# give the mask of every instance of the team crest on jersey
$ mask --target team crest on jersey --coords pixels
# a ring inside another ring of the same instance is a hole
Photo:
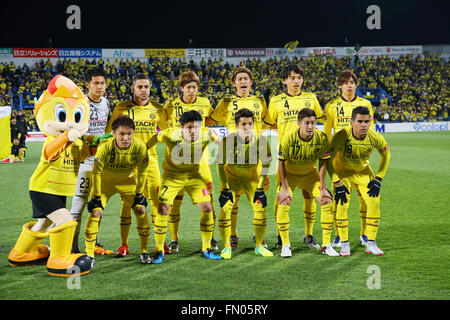
[[[151,111],[149,116],[151,120],[152,118],[152,120],[156,119],[156,115],[153,113]]]
[[[305,107],[308,108],[310,108],[311,107],[311,103],[307,101],[305,103]]]
[[[255,103],[254,106],[255,109],[259,109],[259,107],[260,107],[258,103]]]

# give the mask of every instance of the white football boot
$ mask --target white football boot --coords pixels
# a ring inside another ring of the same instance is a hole
[[[379,255],[384,255],[384,252],[377,247],[376,241],[368,241],[366,246],[366,250],[365,252],[370,254]]]
[[[340,255],[343,256],[350,256],[350,244],[347,240],[346,242],[342,242],[341,246]]]
[[[340,256],[340,254],[334,250],[334,249],[331,244],[326,244],[325,246],[321,248],[323,254],[325,254],[329,256]]]
[[[280,256],[284,258],[288,258],[293,256],[292,255],[290,244],[289,243],[282,246],[282,247]]]

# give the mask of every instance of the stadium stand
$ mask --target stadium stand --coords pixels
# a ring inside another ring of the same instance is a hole
[[[254,94],[264,96],[267,100],[283,91],[284,85],[280,77],[280,72],[287,63],[299,63],[305,69],[307,76],[302,89],[316,93],[322,107],[339,92],[336,82],[339,71],[346,68],[351,68],[355,70],[360,80],[358,94],[372,101],[376,120],[381,121],[435,121],[448,119],[450,64],[437,53],[426,53],[421,56],[406,55],[396,58],[385,56],[369,57],[355,61],[350,57],[336,57],[329,55],[316,55],[305,57],[270,58],[264,62],[257,58],[250,58],[240,62],[254,72]],[[74,80],[79,86],[84,87],[83,78],[85,71],[92,68],[103,67],[108,76],[107,97],[113,105],[129,98],[131,91],[131,82],[134,74],[141,72],[147,73],[152,80],[151,97],[162,104],[177,95],[177,80],[180,73],[187,70],[194,70],[199,76],[201,80],[200,94],[209,98],[213,106],[224,96],[234,92],[230,79],[233,69],[238,65],[232,65],[221,59],[204,59],[199,63],[185,59],[150,58],[146,61],[137,59],[65,59],[60,59],[54,64],[49,60],[41,60],[33,66],[16,66],[13,61],[0,63],[0,105],[12,105],[14,109],[24,109],[30,131],[38,130],[33,117],[34,99],[38,98],[54,75],[62,74]]]

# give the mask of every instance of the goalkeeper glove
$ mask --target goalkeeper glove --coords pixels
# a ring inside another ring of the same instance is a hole
[[[92,142],[88,144],[91,146],[95,147],[99,145],[103,140],[114,136],[113,135],[112,133],[107,133],[109,134],[104,134],[104,135],[100,137],[96,136],[93,136]]]
[[[259,200],[262,205],[263,209],[264,208],[267,206],[267,199],[266,195],[263,190],[262,188],[257,188],[259,189],[256,189],[253,200],[253,203],[255,203]]]
[[[370,197],[378,197],[380,192],[381,186],[381,182],[379,179],[381,178],[376,177],[375,179],[371,180],[367,186],[369,189],[367,193]]]
[[[233,201],[233,196],[230,190],[231,189],[223,189],[220,194],[219,201],[220,207],[222,207],[230,200],[232,203]]]
[[[100,209],[104,210],[104,208],[101,201],[101,197],[99,196],[94,196],[87,204],[87,208],[90,213],[97,208],[102,208]]]
[[[140,205],[146,207],[148,203],[146,198],[145,197],[142,193],[137,193],[135,196],[134,201],[132,205],[132,209],[133,208],[137,205]]]
[[[336,204],[339,204],[339,200],[341,201],[341,205],[345,203],[347,203],[347,198],[346,193],[349,194],[351,193],[349,191],[344,184],[339,186],[335,187],[335,198]]]

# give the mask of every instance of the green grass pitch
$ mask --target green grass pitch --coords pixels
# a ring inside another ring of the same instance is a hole
[[[142,299],[157,300],[196,299],[202,300],[219,299],[292,300],[317,299],[450,299],[449,257],[450,245],[449,193],[450,187],[450,132],[426,133],[397,133],[385,134],[392,153],[390,165],[382,186],[381,221],[377,242],[380,248],[386,252],[384,256],[367,255],[359,244],[359,222],[357,197],[353,192],[349,214],[350,224],[349,235],[352,251],[351,257],[329,257],[306,247],[302,242],[304,226],[301,191],[294,192],[294,204],[290,211],[291,225],[290,233],[293,257],[285,260],[279,256],[281,250],[274,250],[274,258],[255,257],[254,250],[251,207],[245,198],[241,198],[238,222],[239,248],[233,251],[232,260],[210,261],[200,257],[199,211],[187,195],[182,206],[180,229],[180,253],[167,256],[163,265],[143,265],[138,262],[139,244],[134,218],[130,233],[130,256],[120,259],[110,256],[98,256],[93,270],[77,282],[73,279],[50,277],[45,266],[12,267],[7,264],[8,253],[14,245],[24,223],[33,220],[28,190],[29,179],[37,164],[42,143],[30,143],[26,163],[0,165],[0,235],[0,299],[63,299]],[[100,228],[99,238],[107,248],[115,250],[120,246],[119,222],[120,198],[116,194],[108,204]],[[272,250],[276,237],[273,203],[275,195],[275,177],[271,176],[271,188],[268,194],[268,225],[265,239]],[[215,185],[216,211],[219,207],[218,198],[219,182],[215,167],[212,167]],[[314,234],[321,243],[320,215],[318,211]],[[373,170],[377,171],[379,156],[376,151],[371,159]],[[215,236],[221,248],[220,235],[216,226]],[[149,247],[153,249],[154,241],[152,229]],[[158,145],[158,154],[163,155],[162,145]],[[86,219],[86,211],[84,212],[82,232]],[[83,237],[79,243],[84,248]],[[372,281],[376,275],[379,282]],[[68,209],[72,199],[68,198]]]

